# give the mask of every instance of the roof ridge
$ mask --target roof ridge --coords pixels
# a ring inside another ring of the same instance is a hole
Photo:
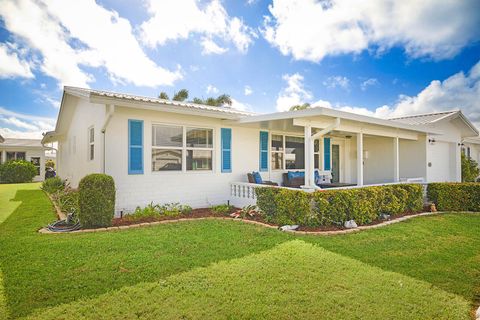
[[[461,111],[458,109],[454,109],[447,111],[443,111],[427,113],[412,115],[402,116],[400,117],[388,118],[388,120],[394,120],[411,118],[422,117],[434,115],[447,114],[451,114]]]

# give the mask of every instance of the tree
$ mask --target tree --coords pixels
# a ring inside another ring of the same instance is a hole
[[[479,177],[480,173],[480,169],[477,162],[469,157],[462,153],[461,156],[462,181],[463,182],[475,182],[478,177]]]
[[[183,101],[187,99],[188,99],[189,93],[187,89],[181,89],[181,90],[174,94],[173,99],[171,100],[178,101]]]
[[[305,103],[301,105],[295,105],[293,106],[289,109],[290,111],[303,110],[310,108],[311,108],[311,107],[310,103]]]
[[[231,106],[233,102],[230,96],[226,94],[221,94],[223,95],[219,95],[216,99],[215,97],[210,97],[204,100],[205,99],[198,98],[196,97],[191,101],[198,104],[203,104],[211,106],[219,107],[229,105],[227,106]]]
[[[169,97],[167,93],[162,91],[159,95],[158,98],[166,100],[169,100]]]

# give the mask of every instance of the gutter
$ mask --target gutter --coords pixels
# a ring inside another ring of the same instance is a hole
[[[107,113],[106,118],[102,127],[101,132],[103,135],[103,160],[102,171],[105,175],[106,171],[106,137],[105,132],[106,134],[106,129],[115,111],[115,105],[109,104],[111,105],[106,105],[107,111],[108,109]]]

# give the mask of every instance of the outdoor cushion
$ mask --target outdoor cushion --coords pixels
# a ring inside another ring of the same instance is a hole
[[[315,183],[319,183],[320,175],[318,171],[316,170],[315,170],[314,174],[315,173],[314,177]]]
[[[263,184],[263,180],[259,172],[252,172],[253,178],[254,176],[255,183],[259,184]]]
[[[288,174],[288,179],[302,178],[306,177],[305,176],[305,173],[303,172],[298,171],[294,172],[293,171],[289,171]]]

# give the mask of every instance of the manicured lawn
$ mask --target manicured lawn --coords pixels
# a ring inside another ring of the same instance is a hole
[[[476,296],[480,295],[480,214],[450,214],[415,219],[376,230],[343,236],[325,237],[297,237],[261,227],[228,221],[198,221],[103,233],[64,235],[42,235],[35,231],[54,219],[51,203],[41,190],[21,190],[39,186],[23,185],[14,196],[18,206],[0,226],[0,280],[3,274],[3,291],[0,286],[0,319],[5,312],[13,318],[29,315],[33,317],[60,318],[61,308],[80,312],[64,318],[95,318],[95,312],[116,317],[129,318],[134,315],[143,318],[164,310],[169,317],[199,318],[205,311],[210,317],[214,312],[221,318],[255,318],[267,316],[266,309],[273,309],[272,318],[289,318],[289,314],[302,318],[336,317],[351,318],[394,318],[398,319],[425,318],[467,318]],[[3,211],[6,196],[0,195],[0,216]],[[65,306],[58,305],[82,300]],[[124,317],[115,312],[126,312]],[[8,190],[12,197],[16,191]]]
[[[368,315],[368,319],[468,319],[468,300],[432,287],[428,284],[397,273],[387,272],[299,240],[293,240],[266,251],[238,259],[218,263],[211,266],[172,276],[155,283],[144,283],[96,298],[57,307],[32,317],[36,319],[132,319],[140,317],[144,319],[225,319],[231,318],[254,319],[361,319]]]
[[[10,201],[10,199],[13,199],[17,190],[39,189],[40,183],[30,183],[28,184],[0,184],[0,223],[7,219],[10,214],[13,213],[20,203],[21,202]]]

